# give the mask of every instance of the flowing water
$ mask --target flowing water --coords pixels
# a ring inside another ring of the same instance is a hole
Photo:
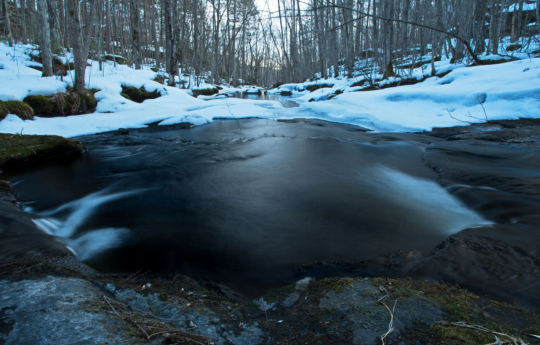
[[[68,165],[49,167],[16,177],[16,189],[40,228],[57,237],[73,250],[77,256],[99,270],[111,272],[126,271],[178,272],[198,278],[223,282],[246,291],[294,280],[301,266],[319,262],[359,262],[398,250],[429,249],[451,234],[469,226],[488,223],[436,183],[434,172],[422,163],[424,148],[421,144],[365,133],[357,127],[314,121],[280,121],[250,119],[238,121],[216,121],[208,125],[187,129],[172,126],[130,131],[130,135],[100,134],[80,138],[88,151],[82,158]]]

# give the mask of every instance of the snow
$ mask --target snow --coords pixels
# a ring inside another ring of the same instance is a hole
[[[536,3],[524,3],[522,6],[522,11],[532,11],[536,10]],[[518,4],[513,4],[509,6],[504,12],[509,12],[511,13],[515,11],[519,11],[520,9],[520,5]]]
[[[252,117],[276,119],[291,118],[313,118],[362,126],[375,131],[417,131],[430,130],[434,127],[453,126],[485,121],[486,117],[490,120],[540,117],[540,58],[529,58],[525,52],[514,52],[520,60],[501,64],[473,67],[451,64],[445,60],[434,63],[437,73],[451,71],[446,76],[429,78],[414,85],[402,86],[373,91],[354,92],[359,88],[351,86],[357,82],[362,83],[366,78],[361,75],[351,78],[341,77],[295,84],[286,84],[267,92],[277,94],[285,90],[293,92],[292,100],[300,105],[296,108],[285,108],[279,101],[242,99],[220,96],[193,98],[190,90],[165,86],[152,80],[157,74],[149,69],[135,70],[127,66],[106,62],[101,72],[97,62],[90,61],[91,66],[87,68],[87,87],[100,89],[95,95],[99,102],[95,113],[68,117],[44,118],[36,116],[34,120],[24,121],[12,114],[0,122],[0,133],[51,134],[71,137],[125,128],[141,128],[147,124],[161,121],[161,125],[190,122],[196,125],[206,124],[217,118],[243,118]],[[42,73],[27,66],[35,65],[26,54],[36,47],[18,44],[14,49],[0,42],[0,100],[21,99],[31,94],[52,94],[65,90],[72,82],[72,76],[41,78]],[[150,91],[158,90],[162,96],[139,104],[126,99],[120,95],[122,85],[139,87],[143,86]],[[224,87],[219,94],[226,94],[258,92],[258,87]],[[431,74],[431,66],[413,69],[408,77],[420,80]],[[306,90],[307,86],[316,83],[334,85],[311,92]],[[344,92],[336,95],[337,90]]]
[[[11,48],[0,42],[0,101],[5,101],[15,99],[21,100],[29,95],[46,94],[53,94],[59,92],[65,91],[67,83],[63,82],[52,77],[42,78],[40,71],[27,67],[33,65],[40,65],[31,61],[29,56],[24,54],[33,48],[29,45],[17,45]]]

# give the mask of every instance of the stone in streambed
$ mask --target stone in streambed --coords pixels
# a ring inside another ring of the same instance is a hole
[[[76,140],[53,136],[16,135],[8,134],[0,134],[0,170],[5,172],[26,170],[45,163],[61,161],[68,161],[79,156],[82,152],[83,148],[81,143]]]

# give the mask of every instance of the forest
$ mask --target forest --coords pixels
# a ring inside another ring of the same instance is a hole
[[[431,345],[540,345],[540,0],[0,0],[0,345],[145,344],[230,345]]]
[[[169,84],[174,85],[174,77],[180,74],[194,75],[216,84],[254,84],[264,86],[287,82],[299,82],[316,77],[381,73],[385,77],[410,73],[416,66],[445,57],[479,65],[481,54],[498,54],[502,38],[509,35],[513,41],[524,37],[534,41],[539,29],[539,7],[534,0],[439,0],[268,0],[259,6],[251,0],[2,0],[2,29],[7,40],[40,44],[45,61],[51,61],[51,52],[59,53],[64,49],[72,49],[79,77],[87,59],[113,59],[116,54],[126,59],[137,68],[146,65],[165,69],[170,76]],[[44,64],[44,75],[52,75],[51,62]],[[82,86],[85,82],[78,79],[77,85]]]

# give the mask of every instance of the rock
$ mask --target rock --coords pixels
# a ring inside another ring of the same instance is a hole
[[[218,88],[208,88],[206,89],[193,89],[191,90],[194,97],[197,97],[201,95],[208,96],[216,94],[220,91],[219,90]]]
[[[147,91],[144,86],[138,88],[126,85],[122,85],[122,91],[121,95],[126,98],[137,103],[141,103],[148,99],[155,99],[161,97],[161,94],[159,90]]]
[[[24,100],[33,110],[34,114],[43,117],[55,117],[91,113],[95,111],[98,102],[95,97],[95,93],[99,91],[96,89],[90,89],[86,90],[82,93],[80,93],[68,88],[67,92],[57,93],[49,96],[37,95],[27,96]]]
[[[334,84],[320,83],[314,83],[316,84],[311,84],[306,86],[306,89],[311,92],[313,92],[319,89],[324,88],[331,88],[335,85]]]
[[[114,314],[101,311],[93,310],[96,303],[101,303],[101,293],[97,288],[87,281],[80,279],[53,277],[48,277],[44,279],[16,281],[0,281],[0,288],[2,292],[0,299],[0,324],[8,325],[0,335],[0,341],[5,344],[87,344],[91,343],[125,344],[127,336],[118,331],[119,320],[114,318]]]
[[[109,61],[113,61],[119,64],[128,64],[128,60],[126,58],[119,55],[107,54],[102,55],[102,57],[103,59]]]
[[[46,163],[62,161],[64,162],[79,157],[82,152],[82,144],[76,140],[53,136],[14,135],[8,134],[0,134],[0,169],[4,171],[19,171],[32,168]]]
[[[8,114],[14,114],[24,120],[32,120],[34,115],[33,109],[27,103],[19,101],[12,100],[7,102],[0,101],[0,120],[4,119]]]
[[[536,310],[540,305],[540,263],[538,259],[540,252],[537,243],[540,243],[540,234],[534,228],[517,224],[510,224],[468,229],[450,237],[409,270],[408,274],[415,276],[435,276],[471,289],[479,293],[488,293],[501,299],[509,301],[518,301],[523,305]]]
[[[295,288],[296,291],[300,292],[304,292],[308,289],[312,279],[311,277],[305,277],[297,282]]]

